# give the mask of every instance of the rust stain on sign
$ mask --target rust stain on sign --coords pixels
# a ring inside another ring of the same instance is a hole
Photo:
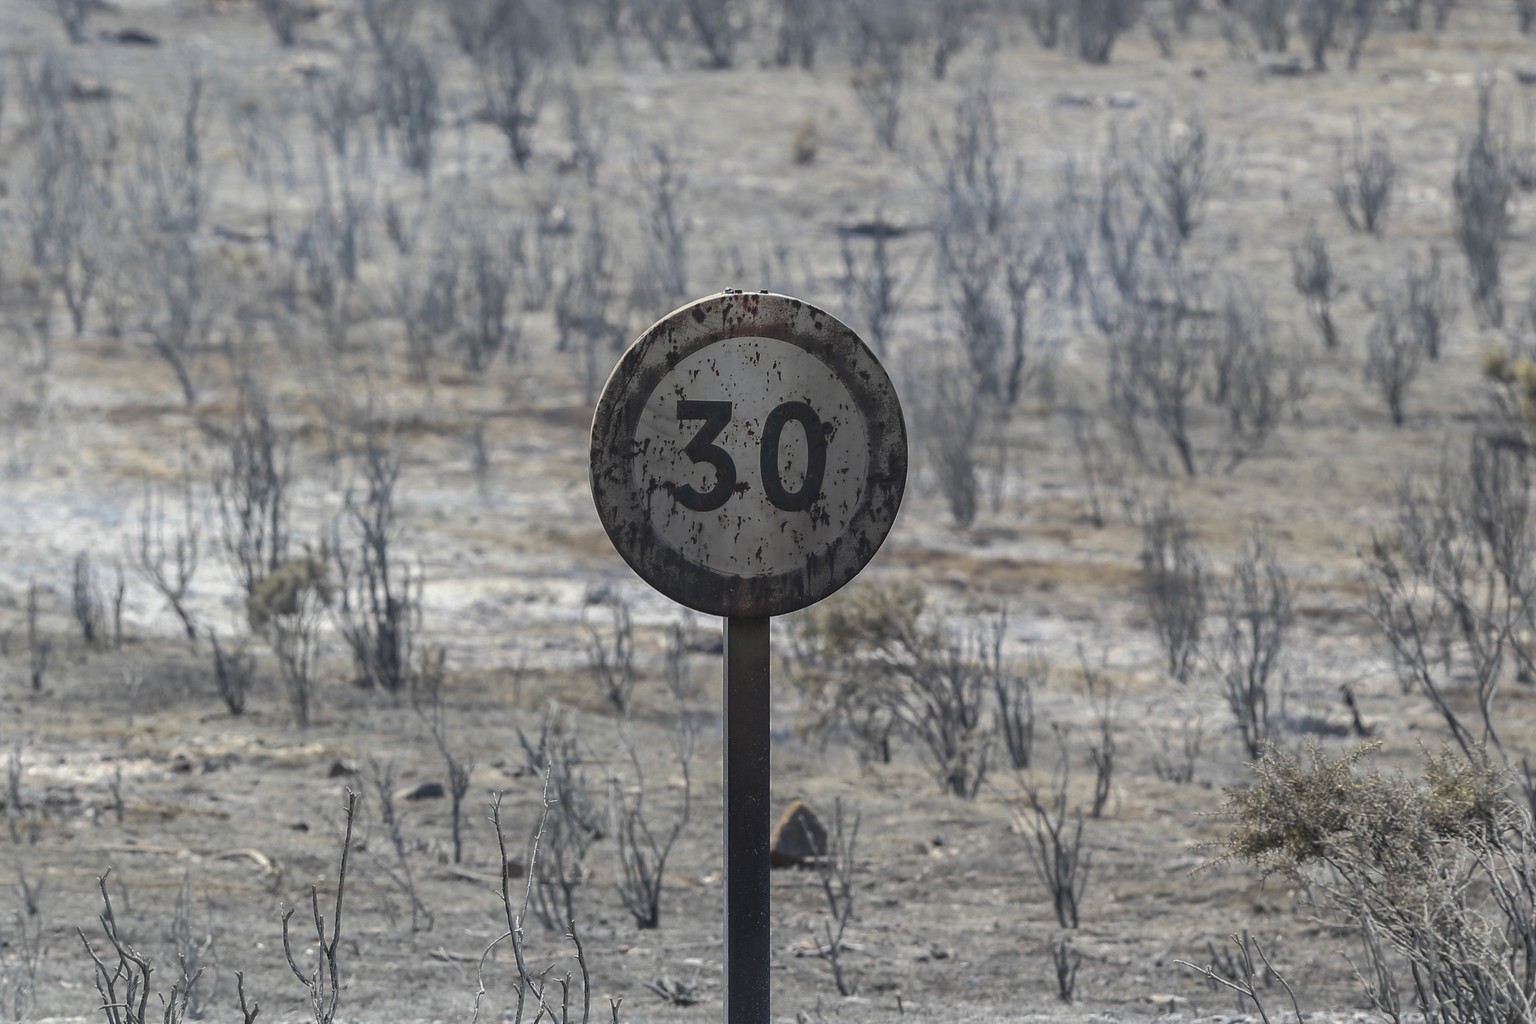
[[[745,616],[782,614],[818,601],[845,584],[868,562],[889,532],[905,488],[908,446],[899,400],[883,368],[855,334],[834,317],[800,300],[769,293],[724,292],[684,306],[650,328],[623,354],[599,401],[592,430],[591,485],[601,521],[622,556],[650,585],[685,605],[711,614]]]

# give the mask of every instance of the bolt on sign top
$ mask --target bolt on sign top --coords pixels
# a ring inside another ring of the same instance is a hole
[[[600,520],[619,553],[648,584],[675,601],[710,615],[751,617],[781,615],[818,602],[846,584],[867,564],[889,532],[903,496],[907,469],[907,439],[899,399],[882,365],[851,329],[815,306],[784,295],[727,291],[682,306],[645,331],[623,354],[597,404],[591,438],[591,485]]]

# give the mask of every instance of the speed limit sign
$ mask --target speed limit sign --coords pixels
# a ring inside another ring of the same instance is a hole
[[[777,294],[731,291],[700,299],[673,312],[640,336],[623,355],[598,401],[591,438],[591,483],[600,520],[621,555],[646,582],[667,596],[698,611],[722,616],[761,617],[787,613],[823,599],[852,579],[873,556],[892,526],[906,484],[907,440],[899,401],[887,373],[854,332],[829,314],[800,300]]]

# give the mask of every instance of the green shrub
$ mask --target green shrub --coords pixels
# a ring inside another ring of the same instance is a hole
[[[1375,745],[1361,746],[1334,759],[1312,746],[1304,760],[1273,748],[1252,767],[1257,780],[1251,788],[1229,790],[1226,808],[1237,822],[1223,844],[1227,856],[1303,878],[1325,908],[1360,928],[1372,968],[1358,973],[1379,1010],[1396,1005],[1398,990],[1409,992],[1426,1019],[1445,1022],[1525,1022],[1536,1012],[1536,834],[1528,808],[1510,797],[1511,777],[1481,750],[1469,758],[1449,748],[1426,754],[1421,779],[1361,767]],[[1402,960],[1388,960],[1373,938],[1380,936]],[[1407,983],[1396,981],[1406,965]]]
[[[331,602],[333,588],[330,580],[329,561],[326,547],[322,544],[317,552],[306,547],[302,555],[291,557],[278,568],[255,583],[247,602],[248,617],[253,631],[262,632],[275,618],[294,615],[299,611],[301,599],[306,593],[312,593],[323,606]]]

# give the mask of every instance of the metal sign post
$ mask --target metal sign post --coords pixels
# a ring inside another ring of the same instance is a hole
[[[908,445],[899,401],[887,373],[855,333],[825,312],[785,295],[728,291],[686,305],[656,323],[625,351],[604,390],[593,418],[590,480],[599,517],[620,554],[649,585],[688,607],[725,618],[725,1003],[727,1024],[767,1024],[769,1017],[769,618],[814,604],[846,584],[868,563],[889,532],[905,489]]]
[[[769,1017],[770,912],[769,841],[770,836],[769,619],[765,617],[729,617],[725,623],[725,777],[724,841],[726,857],[724,891],[725,1020],[730,1024],[767,1024]]]

